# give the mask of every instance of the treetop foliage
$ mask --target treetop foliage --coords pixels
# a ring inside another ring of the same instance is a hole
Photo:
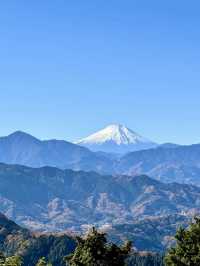
[[[200,265],[200,218],[196,217],[189,227],[188,229],[180,228],[177,232],[175,236],[176,242],[176,246],[170,249],[168,253],[165,258],[165,264],[168,266],[196,266]]]
[[[130,241],[121,246],[120,247],[112,243],[108,243],[106,238],[106,234],[98,231],[94,228],[84,237],[82,239],[81,237],[77,238],[78,244],[74,252],[70,255],[66,257],[66,265],[75,266],[104,266],[121,266],[126,265],[125,262],[131,251],[131,247],[132,245]]]

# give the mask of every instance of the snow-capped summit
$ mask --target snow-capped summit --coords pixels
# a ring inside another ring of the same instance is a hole
[[[156,143],[153,142],[141,136],[135,132],[128,128],[123,125],[117,124],[111,124],[105,128],[87,137],[76,142],[76,144],[87,147],[88,148],[94,151],[112,152],[117,153],[122,153],[139,150],[151,148],[156,146]]]

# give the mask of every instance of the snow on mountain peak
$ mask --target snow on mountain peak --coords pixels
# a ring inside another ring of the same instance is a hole
[[[118,145],[125,145],[143,143],[149,143],[150,141],[144,138],[135,132],[121,124],[111,124],[103,129],[75,143],[82,145],[90,145],[94,144],[99,145],[109,142],[112,142]]]

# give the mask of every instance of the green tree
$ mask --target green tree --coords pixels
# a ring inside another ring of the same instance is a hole
[[[163,256],[159,254],[151,253],[146,253],[134,252],[130,257],[128,260],[128,265],[135,266],[164,266]]]
[[[0,251],[0,266],[3,266],[5,263],[6,258],[3,252]]]
[[[4,266],[5,264],[6,258],[3,252],[0,251],[0,266]]]
[[[192,222],[188,229],[180,228],[177,232],[175,236],[176,242],[176,246],[170,249],[168,253],[165,258],[165,264],[168,266],[196,266],[200,265],[200,218],[195,218],[195,220],[193,224]]]
[[[106,234],[98,232],[94,227],[85,237],[81,238],[77,238],[78,244],[73,254],[65,257],[67,265],[74,266],[111,266],[109,265],[116,266],[122,266],[126,265],[125,262],[131,250],[131,242],[127,242],[124,246],[118,247],[116,244],[108,243],[106,238]]]
[[[7,266],[21,266],[22,264],[22,258],[18,256],[13,256],[9,257],[5,259],[5,263],[2,265]]]
[[[36,265],[37,266],[52,266],[52,264],[47,262],[46,261],[45,257],[42,257],[42,259],[41,257]]]

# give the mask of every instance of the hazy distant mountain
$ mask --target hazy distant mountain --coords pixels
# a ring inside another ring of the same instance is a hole
[[[56,168],[46,167],[34,169],[22,166],[17,166],[0,164],[0,211],[19,223],[35,229],[46,230],[52,231],[69,229],[74,230],[81,230],[89,225],[94,224],[100,226],[111,224],[117,224],[132,223],[134,218],[156,217],[165,215],[180,214],[191,216],[200,211],[200,188],[189,185],[183,185],[174,183],[170,184],[164,184],[145,176],[130,177],[126,176],[120,176],[116,177],[108,176],[103,176],[93,172],[88,173],[84,172],[75,172],[71,170],[60,170]]]
[[[26,133],[18,131],[10,135],[5,137],[0,137],[0,162],[11,164],[18,164],[25,165],[33,167],[39,167],[48,165],[58,167],[62,169],[68,168],[76,170],[81,170],[79,169],[90,171],[90,170],[104,172],[104,168],[107,172],[112,165],[109,158],[102,155],[93,153],[86,148],[65,141],[59,140],[48,140],[42,141]]]
[[[169,182],[190,183],[200,185],[200,143],[195,145],[185,146],[169,147],[161,146],[157,148],[135,152],[130,153],[124,156],[119,160],[116,163],[114,168],[116,173],[133,175],[146,174],[161,181],[165,182]]]
[[[200,185],[200,144],[186,146],[182,146],[174,144],[165,144],[150,149],[132,152],[124,155],[118,153],[93,152],[86,148],[72,143],[60,140],[48,140],[42,141],[26,133],[18,131],[6,137],[0,137],[0,162],[11,164],[19,164],[34,167],[51,166],[63,169],[68,169],[90,171],[95,171],[102,174],[109,174],[116,175],[120,174],[133,175],[138,175],[145,174],[159,180],[166,182],[171,182],[175,181],[181,183],[191,183],[196,185]]]
[[[88,148],[93,151],[101,151],[111,153],[127,153],[127,152],[139,150],[151,148],[157,146],[157,144],[141,136],[130,129],[122,125],[116,124],[112,124],[101,130],[87,137],[76,142],[76,144],[87,147]]]
[[[177,144],[171,143],[165,143],[160,145],[159,146],[159,147],[166,148],[176,148],[182,146]]]

